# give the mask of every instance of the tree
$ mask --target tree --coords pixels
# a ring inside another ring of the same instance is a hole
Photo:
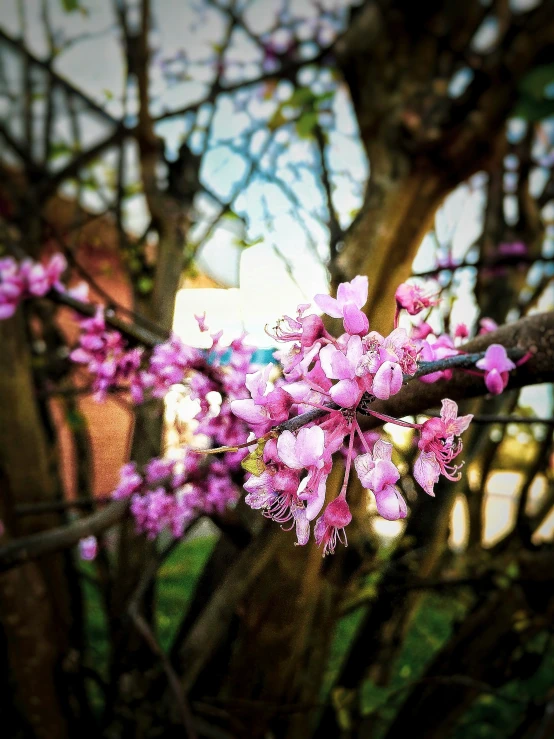
[[[191,47],[171,60],[153,46],[159,7],[144,0],[137,15],[126,3],[114,2],[113,19],[121,39],[126,72],[122,95],[109,95],[102,106],[56,71],[63,54],[88,38],[61,38],[59,6],[44,0],[39,21],[49,48],[45,58],[28,49],[33,20],[22,12],[19,33],[0,32],[7,114],[2,122],[4,191],[2,244],[18,256],[39,257],[47,238],[79,267],[78,228],[95,216],[84,208],[87,195],[99,197],[117,228],[118,247],[133,287],[134,306],[108,322],[134,343],[152,347],[167,338],[182,273],[192,269],[198,252],[226,218],[245,219],[247,243],[280,227],[267,195],[279,191],[316,252],[323,232],[329,243],[329,270],[334,288],[362,273],[370,277],[366,309],[372,329],[390,333],[395,289],[411,274],[412,262],[440,204],[455,187],[483,169],[488,181],[470,185],[487,197],[482,232],[464,260],[453,260],[453,243],[435,228],[442,258],[427,276],[438,277],[444,306],[433,313],[446,329],[463,273],[474,279],[478,318],[522,320],[467,345],[467,351],[482,351],[493,341],[539,352],[516,372],[508,394],[471,403],[471,412],[504,423],[518,407],[517,388],[551,379],[551,316],[526,317],[551,283],[544,242],[544,207],[552,197],[551,175],[538,195],[530,184],[534,169],[547,172],[551,144],[533,111],[548,114],[549,54],[554,37],[553,6],[546,1],[529,10],[501,3],[449,3],[367,2],[358,7],[278,10],[258,33],[247,7],[208,2],[183,13],[182,25],[213,23],[217,30],[204,58]],[[45,389],[70,389],[76,380],[59,350],[66,342],[52,301],[27,301],[24,312],[0,324],[5,352],[0,390],[4,417],[0,464],[5,547],[0,551],[2,623],[12,699],[3,711],[25,737],[97,733],[96,719],[107,736],[150,735],[184,725],[189,735],[264,736],[269,729],[281,736],[333,735],[364,736],[381,729],[379,710],[369,710],[360,697],[366,679],[384,687],[391,681],[391,665],[409,639],[425,591],[446,588],[463,611],[463,626],[427,667],[423,680],[402,687],[409,693],[404,706],[383,718],[391,736],[410,721],[422,736],[445,736],[481,692],[495,696],[511,675],[522,675],[521,661],[551,612],[549,551],[537,551],[532,534],[552,509],[550,490],[531,516],[527,506],[532,482],[543,473],[551,450],[551,433],[528,437],[536,453],[522,462],[523,478],[513,530],[489,552],[482,548],[484,483],[514,443],[506,428],[493,438],[485,425],[473,425],[466,447],[474,474],[457,485],[444,484],[432,508],[418,498],[387,565],[368,530],[362,487],[349,490],[349,500],[358,501],[349,548],[327,563],[314,546],[292,548],[289,537],[259,523],[243,506],[213,518],[222,533],[197,583],[194,598],[166,655],[155,636],[155,578],[167,551],[137,536],[121,500],[93,513],[94,502],[78,522],[70,522],[60,497],[55,431]],[[116,559],[100,552],[96,574],[110,628],[110,666],[100,720],[90,707],[91,679],[103,683],[86,665],[80,572],[68,549],[86,534],[99,533],[121,521]],[[161,452],[162,402],[153,400],[136,407],[132,458],[141,466]],[[359,133],[347,135],[368,156],[371,174],[365,187],[335,165],[347,90]],[[390,415],[416,414],[436,406],[445,393],[444,385],[416,383],[371,409]],[[331,692],[322,685],[335,627],[346,607],[356,608],[360,621]],[[161,110],[164,98],[154,81],[160,70],[173,85],[196,74],[204,81],[204,93],[179,109]],[[455,560],[445,543],[456,494],[467,500],[470,526],[468,551]],[[241,165],[225,195],[208,166],[219,149]],[[53,203],[67,182],[74,187],[75,224],[59,226],[52,218]],[[456,375],[447,392],[455,401],[486,393],[482,378]],[[547,702],[547,691],[521,707],[517,719],[532,737]],[[130,198],[143,195],[149,216],[141,236],[127,228]],[[76,448],[87,448],[86,422],[69,392],[65,411],[79,418],[72,431]],[[504,132],[516,101],[528,121],[525,134],[515,143]],[[241,133],[228,137],[216,116],[243,115]],[[354,219],[340,205],[345,189],[357,195],[361,207]],[[163,124],[182,120],[185,137],[176,147]],[[245,203],[244,194],[259,187],[260,215]],[[327,485],[331,497],[343,481],[338,461]],[[90,307],[60,294],[55,299],[90,314]],[[81,481],[91,478],[84,454],[77,470]],[[24,505],[42,506],[45,513],[20,514]],[[83,118],[102,132],[93,142]],[[449,709],[439,716],[428,709],[438,701]],[[63,3],[63,10],[75,17],[80,4]],[[508,203],[517,205],[516,217],[509,217]],[[318,177],[307,189],[307,171]],[[482,628],[497,613],[493,628]]]

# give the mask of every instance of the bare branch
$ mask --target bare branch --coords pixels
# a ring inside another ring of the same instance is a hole
[[[83,538],[93,535],[98,535],[107,529],[123,520],[127,516],[129,500],[120,500],[112,503],[103,510],[92,514],[68,525],[54,528],[37,534],[15,540],[4,547],[0,548],[0,572],[4,572],[25,563],[36,559],[47,554],[74,546]]]

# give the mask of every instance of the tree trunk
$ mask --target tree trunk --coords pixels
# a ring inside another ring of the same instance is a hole
[[[72,611],[68,554],[53,554],[34,564],[30,564],[0,576],[0,616],[9,659],[9,667],[14,677],[15,700],[34,737],[68,737],[77,729],[76,718],[86,707],[68,706],[69,696],[75,693],[80,678],[79,665],[81,656],[75,641],[75,619],[80,609],[75,603]],[[7,537],[33,534],[61,523],[60,516],[55,514],[16,518],[13,510],[16,504],[55,500],[61,492],[52,474],[51,449],[37,405],[23,317],[20,310],[13,319],[0,322],[0,342],[2,346],[2,361],[0,365],[0,404],[7,422],[0,426],[0,518],[6,521]]]

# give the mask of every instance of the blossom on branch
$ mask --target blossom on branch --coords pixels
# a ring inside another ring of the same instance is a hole
[[[460,437],[461,433],[467,429],[474,415],[470,414],[457,418],[458,405],[453,401],[445,398],[442,402],[442,408],[439,418],[430,418],[420,426],[421,437],[417,445],[421,452],[414,465],[414,477],[421,486],[429,495],[434,496],[434,487],[441,474],[451,481],[458,481],[461,476],[460,470],[462,465],[451,465],[452,460],[458,456],[462,450],[463,446]]]
[[[444,398],[440,417],[416,424],[380,413],[371,406],[375,399],[389,400],[420,370],[423,362],[441,362],[440,369],[421,376],[422,383],[451,379],[454,370],[447,360],[464,352],[453,343],[466,337],[470,331],[461,323],[452,335],[435,333],[429,324],[421,323],[410,331],[397,327],[400,310],[412,315],[439,302],[417,286],[402,284],[396,292],[395,330],[385,336],[369,329],[369,321],[363,310],[368,298],[368,278],[360,276],[338,286],[337,297],[315,295],[315,304],[328,315],[343,320],[344,333],[336,338],[327,331],[320,316],[309,312],[310,304],[299,305],[295,318],[284,316],[269,334],[284,347],[278,353],[283,375],[271,382],[273,364],[263,368],[252,365],[253,349],[240,336],[228,347],[221,345],[221,333],[211,334],[212,346],[206,351],[185,345],[176,335],[149,347],[129,345],[120,321],[117,331],[100,306],[79,321],[81,332],[70,359],[88,368],[97,399],[112,391],[126,392],[134,403],[165,396],[169,389],[177,387],[198,403],[195,434],[207,441],[217,455],[202,456],[199,449],[184,449],[178,459],[154,458],[139,470],[133,462],[123,466],[113,499],[128,499],[137,530],[152,539],[165,530],[177,538],[201,515],[219,515],[238,501],[240,484],[246,491],[245,502],[268,518],[295,530],[298,546],[307,544],[312,533],[324,554],[333,553],[338,542],[347,543],[345,531],[352,518],[347,499],[349,475],[354,466],[362,485],[374,495],[378,513],[389,521],[407,517],[407,505],[397,485],[401,475],[392,460],[393,446],[375,431],[364,435],[357,421],[358,412],[417,431],[419,452],[412,474],[423,490],[431,496],[441,475],[454,482],[460,478],[462,464],[455,463],[462,450],[461,434],[468,428],[472,415],[459,416],[456,402]],[[51,290],[66,291],[60,280],[67,267],[63,256],[55,255],[44,264],[26,260],[20,263],[10,258],[0,259],[0,319],[12,316],[21,300],[47,296]],[[488,391],[497,394],[505,389],[509,372],[515,368],[504,347],[493,343],[475,366],[484,373]],[[338,495],[326,505],[327,482],[337,451],[344,457],[344,479]],[[80,546],[83,558],[94,557],[96,543],[84,539]],[[480,333],[497,328],[493,321],[482,319]],[[208,331],[204,315],[196,317],[201,331]]]
[[[492,344],[487,349],[484,358],[480,360],[476,363],[476,367],[485,371],[485,383],[489,392],[495,395],[501,394],[504,390],[508,382],[509,371],[513,370],[516,366],[508,357],[505,348],[498,344]]]

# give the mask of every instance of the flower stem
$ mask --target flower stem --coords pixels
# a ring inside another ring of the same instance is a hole
[[[354,419],[354,422],[355,428],[361,440],[363,446],[365,450],[368,454],[372,454],[366,439],[356,419]]]
[[[367,413],[376,417],[383,421],[395,424],[404,427],[416,429],[420,429],[422,424],[413,423],[402,421],[393,417],[374,411],[367,409],[366,411]]]
[[[346,464],[345,475],[342,487],[340,492],[339,497],[345,498],[349,477],[350,472],[353,453],[353,447],[355,432],[355,428],[354,424],[351,424],[351,428],[350,435],[348,451]]]

